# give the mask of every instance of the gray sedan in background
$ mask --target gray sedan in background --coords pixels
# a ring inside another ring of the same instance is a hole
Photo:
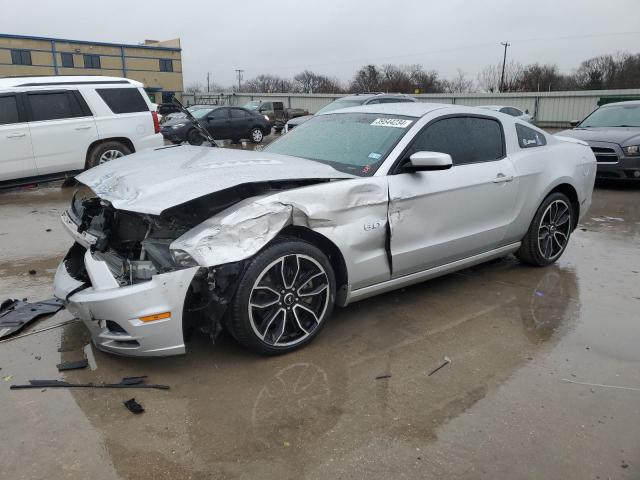
[[[592,149],[597,160],[597,177],[602,178],[633,180],[640,180],[640,101],[628,101],[604,105],[597,109],[571,130],[566,130],[558,134],[566,137],[570,137],[586,141]]]

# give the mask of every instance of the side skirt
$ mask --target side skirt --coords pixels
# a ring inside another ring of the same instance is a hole
[[[347,293],[345,302],[343,306],[382,293],[400,288],[440,276],[488,261],[515,252],[520,246],[522,242],[517,242],[486,252],[426,270],[418,272],[352,291],[351,290]]]

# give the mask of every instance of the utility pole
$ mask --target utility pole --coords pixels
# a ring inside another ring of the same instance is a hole
[[[210,90],[210,72],[207,72],[207,91],[209,94]]]
[[[241,86],[241,82],[243,78],[243,74],[244,70],[240,69],[236,69],[235,72],[237,73],[238,83],[238,91],[240,90]]]
[[[499,88],[500,93],[503,93],[504,77],[506,61],[507,49],[511,44],[510,45],[507,40],[507,42],[500,42],[502,43],[500,44],[504,46],[504,53],[502,69],[500,85],[500,90]]]

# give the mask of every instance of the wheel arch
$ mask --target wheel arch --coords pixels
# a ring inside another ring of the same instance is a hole
[[[336,281],[336,304],[341,305],[345,305],[348,282],[348,272],[346,262],[342,253],[336,244],[328,238],[321,234],[306,227],[294,225],[290,225],[281,230],[279,236],[284,236],[298,238],[314,245],[326,254],[333,268]]]
[[[89,145],[86,152],[85,159],[85,169],[88,165],[89,159],[92,152],[95,148],[102,144],[110,142],[118,142],[124,145],[129,149],[130,149],[131,153],[135,153],[135,149],[134,145],[130,139],[126,137],[110,137],[108,138],[103,138],[96,140]]]
[[[569,183],[563,182],[553,187],[544,197],[545,198],[554,193],[561,193],[567,196],[571,203],[575,213],[573,221],[572,229],[576,228],[580,214],[580,203],[577,191],[574,186]]]

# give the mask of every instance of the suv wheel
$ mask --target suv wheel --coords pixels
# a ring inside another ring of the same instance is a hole
[[[537,266],[546,266],[556,261],[562,255],[568,244],[572,229],[574,212],[570,201],[566,195],[558,192],[547,196],[538,209],[516,255],[522,262]]]
[[[87,160],[87,168],[91,168],[96,166],[132,153],[132,151],[125,145],[116,141],[112,141],[99,144],[92,149]]]
[[[228,327],[233,336],[243,345],[257,352],[272,355],[290,352],[309,342],[319,333],[333,309],[335,294],[335,277],[330,263],[324,253],[315,246],[303,241],[283,239],[272,244],[250,260],[232,302]]]
[[[256,127],[251,130],[250,134],[250,138],[252,142],[256,144],[261,143],[264,137],[264,134],[261,128]]]

